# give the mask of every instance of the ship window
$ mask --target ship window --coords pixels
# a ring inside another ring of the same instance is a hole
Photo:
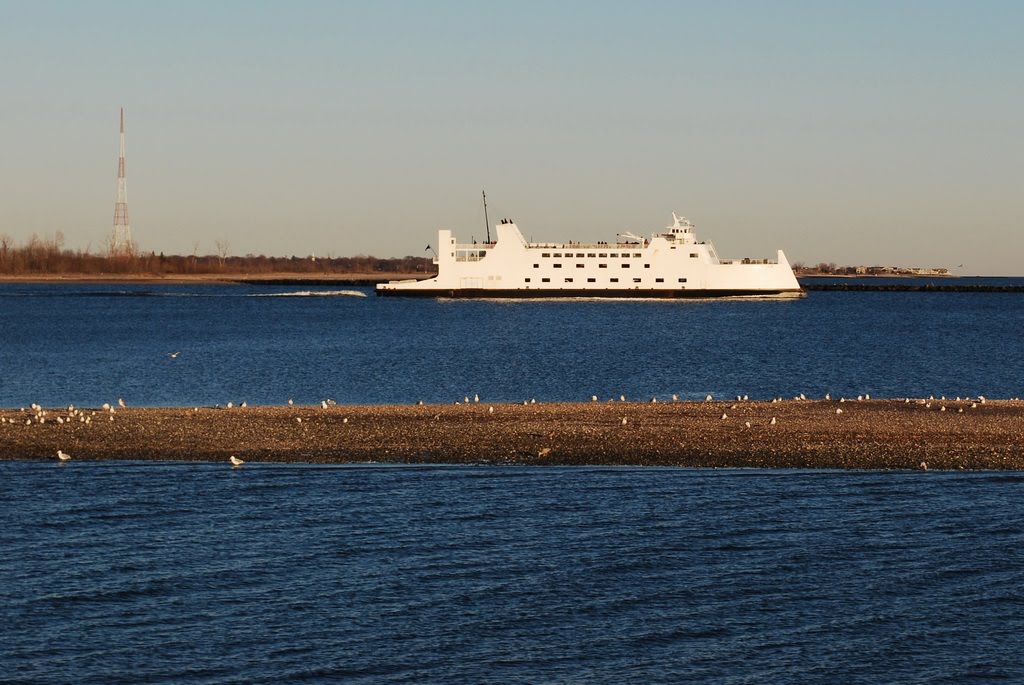
[[[655,281],[657,283],[663,283],[665,279],[661,278],[656,278]]]
[[[539,264],[535,264],[537,263],[533,264],[533,268],[539,268]]]
[[[542,278],[542,282],[545,283],[546,283],[550,282],[550,278]]]
[[[531,282],[531,278],[525,278],[525,282],[527,283]]]
[[[690,258],[696,258],[698,257],[698,253],[690,253]]]
[[[680,283],[686,283],[688,278],[682,277],[678,279],[679,284]]]
[[[585,256],[584,253],[576,253],[575,257],[576,256],[578,258],[582,258]]]
[[[584,264],[580,263],[577,263],[576,266],[576,268],[584,268]]]
[[[557,263],[552,266],[555,268],[561,268],[562,266],[561,264]]]
[[[601,258],[605,258],[607,257],[607,253],[599,253],[598,257],[599,256]]]
[[[618,283],[619,278],[612,278],[611,277],[610,282],[614,283]]]
[[[598,264],[599,268],[607,268],[607,264]]]
[[[633,253],[633,257],[638,258],[642,257],[642,253]]]
[[[641,283],[641,278],[634,278],[633,281],[635,283]]]
[[[650,264],[644,264],[644,268],[650,268]]]
[[[542,253],[542,257],[544,258],[548,258],[552,255],[549,253]]]
[[[572,283],[573,282],[573,278],[569,277],[564,279],[564,282],[568,283]]]
[[[630,264],[628,263],[622,263],[621,266],[623,268],[630,268]]]
[[[558,258],[562,257],[562,255],[561,253],[555,253],[552,255],[556,258]]]
[[[674,246],[670,246],[670,249],[674,250],[678,248],[677,247],[673,245]]]
[[[588,278],[587,281],[588,283],[592,283],[596,282],[596,279],[594,278]]]
[[[596,253],[587,253],[587,257],[593,258],[596,257]]]

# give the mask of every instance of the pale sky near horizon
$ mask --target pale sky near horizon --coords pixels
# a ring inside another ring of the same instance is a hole
[[[667,225],[673,210],[689,217],[723,257],[764,257],[782,247],[791,261],[950,267],[965,275],[1024,275],[1024,135],[1024,2],[963,2],[337,2],[0,2],[0,198],[0,230],[19,241],[61,230],[69,247],[98,250],[111,231],[116,188],[118,108],[126,109],[128,200],[133,236],[144,251],[213,253],[216,239],[228,240],[233,254],[421,256],[442,227],[466,241],[485,235],[480,192],[486,188],[491,224],[510,216],[533,240],[607,240],[623,229],[646,235]]]

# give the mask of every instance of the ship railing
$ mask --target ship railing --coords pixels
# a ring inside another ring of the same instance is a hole
[[[642,247],[636,243],[624,242],[604,242],[602,243],[529,243],[528,247],[532,249],[572,250],[629,249]]]

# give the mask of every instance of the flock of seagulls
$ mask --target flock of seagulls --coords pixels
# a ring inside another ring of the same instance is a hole
[[[24,425],[46,424],[48,420],[58,425],[77,423],[88,425],[96,418],[106,415],[114,422],[115,408],[109,403],[104,403],[99,410],[83,410],[70,405],[64,410],[48,410],[33,402],[27,411],[24,407],[20,410],[25,416]],[[936,403],[940,412],[947,412],[947,404],[952,398],[930,396],[926,399],[903,398],[903,404],[915,404],[929,409]],[[976,409],[987,402],[985,395],[979,395],[975,398],[956,396],[955,401],[960,404],[970,402],[969,409]],[[66,463],[72,459],[71,455],[58,448],[55,453],[59,463]],[[477,405],[480,401],[479,394],[474,393],[471,400],[469,395],[464,396],[461,403]],[[233,469],[242,465],[246,462],[232,454],[228,460]],[[325,409],[338,405],[332,398],[320,401],[320,407]],[[749,401],[748,394],[735,395],[736,403]],[[17,424],[18,420],[0,416],[0,423]],[[870,393],[856,396],[856,401],[866,401],[871,399]],[[803,392],[793,397],[793,401],[806,401],[807,397]],[[122,397],[115,402],[120,409],[127,408],[127,404]],[[537,399],[523,400],[523,405],[536,405]],[[783,397],[773,397],[770,403],[775,404],[784,401]],[[773,415],[767,424],[778,425],[778,418]],[[713,394],[707,394],[703,402],[714,402]],[[621,417],[621,426],[629,425],[628,417]],[[844,409],[837,405],[835,415],[843,415]],[[491,404],[487,410],[487,414],[495,414],[495,408]],[[841,396],[836,403],[842,405],[849,401]],[[168,353],[169,358],[176,359],[180,352]],[[730,417],[724,410],[720,416],[723,421]],[[824,396],[825,401],[832,401],[831,394],[827,392]],[[674,393],[671,397],[672,402],[679,402],[679,397]],[[598,395],[591,395],[591,402],[599,402]],[[619,402],[627,402],[626,395],[619,395]],[[233,402],[226,402],[226,409],[234,408]],[[243,408],[249,406],[245,400],[237,406]],[[294,406],[294,399],[288,399],[287,406]],[[964,406],[958,406],[957,413],[964,413]],[[742,425],[749,429],[752,425],[749,420]],[[303,419],[296,416],[296,422],[302,425]],[[422,407],[425,403],[422,399],[415,404]],[[921,468],[927,470],[927,464],[922,461]],[[650,403],[657,403],[657,397],[652,397]],[[348,424],[348,418],[344,417],[341,423]],[[737,409],[737,404],[730,404],[731,409]],[[1013,397],[1013,401],[1019,401],[1019,397]]]

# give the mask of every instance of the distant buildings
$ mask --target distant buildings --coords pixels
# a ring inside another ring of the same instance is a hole
[[[952,275],[947,267],[915,267],[893,266],[866,266],[862,265],[852,266],[839,266],[823,263],[821,264],[808,266],[801,264],[794,264],[794,270],[797,275],[877,276],[948,276]]]

